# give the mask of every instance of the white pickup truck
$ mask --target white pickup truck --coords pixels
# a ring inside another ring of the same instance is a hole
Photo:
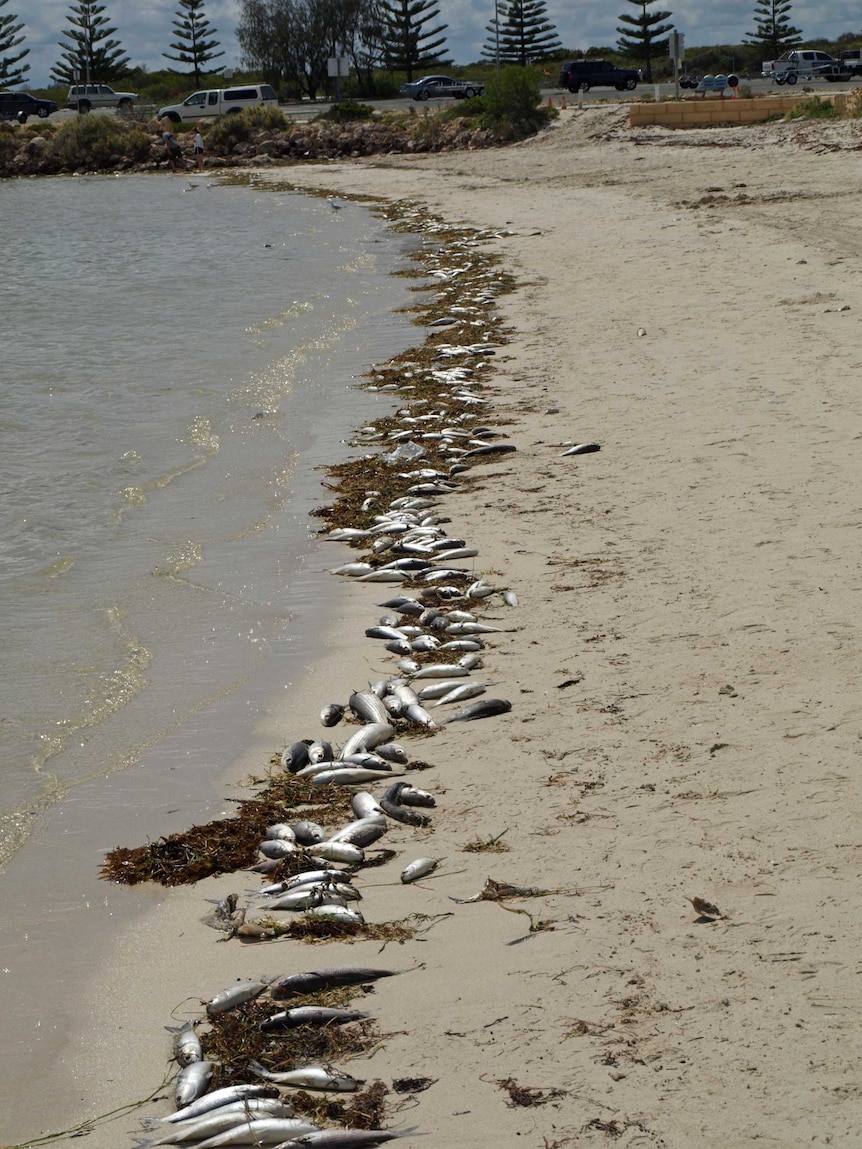
[[[784,84],[793,85],[800,79],[807,80],[824,79],[830,82],[847,82],[852,74],[848,66],[825,52],[816,50],[799,49],[786,52],[778,60],[762,62],[761,74],[763,78],[770,78],[780,85]]]

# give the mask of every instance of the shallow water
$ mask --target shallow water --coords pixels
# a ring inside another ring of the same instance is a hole
[[[4,705],[0,731],[0,861],[19,845],[38,812],[89,780],[128,767],[209,704],[238,690],[288,634],[298,604],[290,580],[308,553],[313,524],[306,515],[320,488],[298,472],[308,451],[338,443],[375,403],[350,387],[355,374],[408,341],[408,327],[392,310],[405,302],[404,283],[388,275],[403,248],[368,211],[354,204],[335,214],[322,199],[189,182],[182,178],[132,176],[6,182],[0,189],[0,236],[5,256],[0,298],[7,331],[0,425],[0,638],[3,652]]]
[[[106,849],[135,844],[226,813],[217,782],[251,749],[262,759],[280,746],[259,745],[261,723],[310,663],[339,588],[322,573],[342,551],[320,545],[310,510],[326,500],[318,468],[345,454],[352,429],[391,409],[391,400],[355,388],[362,371],[417,341],[415,331],[397,310],[410,303],[404,280],[391,275],[414,241],[396,237],[367,209],[351,203],[335,214],[323,198],[234,187],[191,186],[178,176],[11,181],[0,185],[0,239],[6,259],[0,293],[5,332],[0,441],[0,624],[4,704],[0,724],[0,828],[5,871],[0,874],[0,1009],[4,1018],[0,1071],[14,1106],[0,1105],[0,1142],[33,1135],[40,1066],[65,1043],[76,1000],[116,931],[165,897],[160,887],[116,887],[97,878]]]

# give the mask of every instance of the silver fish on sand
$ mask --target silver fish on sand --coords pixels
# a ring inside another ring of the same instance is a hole
[[[312,1006],[303,1006],[279,1012],[261,1022],[260,1026],[261,1032],[274,1032],[309,1025],[321,1026],[334,1024],[339,1025],[366,1019],[373,1016],[369,1013],[349,1009]]]
[[[395,976],[401,972],[397,970],[387,970],[371,967],[335,967],[309,971],[288,976],[273,985],[271,989],[271,995],[275,1001],[292,996],[301,996],[337,987],[370,983],[382,978]]]
[[[575,444],[574,446],[561,453],[561,457],[580,455],[597,452],[601,450],[600,444],[593,442]]]
[[[312,1132],[319,1131],[321,1127],[302,1118],[272,1118],[264,1117],[243,1122],[234,1128],[212,1137],[198,1143],[197,1149],[221,1149],[222,1146],[247,1145],[261,1146],[278,1144]]]
[[[291,1117],[295,1111],[294,1106],[277,1098],[252,1098],[224,1106],[195,1117],[167,1126],[167,1132],[154,1139],[135,1139],[140,1149],[154,1149],[159,1146],[171,1144],[183,1144],[190,1141],[199,1141],[233,1128],[252,1117]]]
[[[511,702],[501,699],[484,699],[469,704],[443,720],[443,725],[459,721],[471,721],[509,712],[512,708]]]
[[[259,980],[239,983],[220,992],[205,1003],[206,1011],[209,1016],[228,1011],[258,996],[268,988],[269,981]]]
[[[444,858],[419,858],[408,864],[402,872],[400,877],[402,883],[408,884],[433,872]]]
[[[241,1084],[221,1088],[205,1095],[177,1112],[162,1118],[152,1118],[145,1121],[145,1125],[150,1129],[166,1124],[173,1124],[188,1120],[225,1106],[255,1098],[274,1098],[278,1096],[278,1090],[271,1085],[255,1084]]]
[[[293,1140],[275,1149],[370,1149],[403,1135],[391,1131],[381,1130],[338,1129],[327,1129],[317,1133],[312,1133]]]
[[[205,1092],[211,1080],[213,1069],[212,1063],[205,1060],[191,1062],[183,1068],[177,1076],[175,1083],[175,1101],[177,1108],[181,1109],[195,1101]]]
[[[257,1075],[264,1079],[283,1086],[290,1086],[300,1089],[337,1092],[356,1092],[365,1082],[330,1066],[308,1066],[290,1071],[278,1072],[269,1071],[257,1061],[249,1061],[249,1068]]]
[[[184,1024],[175,1034],[174,1043],[174,1055],[177,1062],[182,1066],[187,1066],[195,1062],[203,1060],[201,1042],[191,1022]]]

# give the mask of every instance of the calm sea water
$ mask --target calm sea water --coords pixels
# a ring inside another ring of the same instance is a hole
[[[308,558],[317,545],[308,511],[324,499],[313,467],[336,456],[354,426],[373,417],[383,401],[355,390],[355,379],[368,365],[409,345],[416,335],[394,311],[408,302],[403,281],[390,276],[405,249],[368,210],[349,203],[336,213],[325,200],[286,192],[267,192],[163,175],[5,182],[0,187],[2,389],[0,395],[0,641],[4,703],[0,715],[0,862],[17,849],[43,811],[75,794],[76,788],[139,763],[208,708],[247,689],[269,659],[286,656],[297,615],[309,607]],[[231,721],[230,735],[240,743],[244,731]]]

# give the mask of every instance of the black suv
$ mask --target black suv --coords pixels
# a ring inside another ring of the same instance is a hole
[[[58,106],[54,101],[36,98],[27,93],[19,93],[4,91],[0,93],[0,119],[18,119],[20,123],[25,123],[28,117],[34,115],[44,119],[58,110]]]
[[[605,86],[615,88],[619,91],[636,89],[640,77],[639,72],[633,69],[618,68],[609,61],[598,59],[583,60],[562,63],[559,85],[573,93],[579,90],[589,91],[591,87]]]

